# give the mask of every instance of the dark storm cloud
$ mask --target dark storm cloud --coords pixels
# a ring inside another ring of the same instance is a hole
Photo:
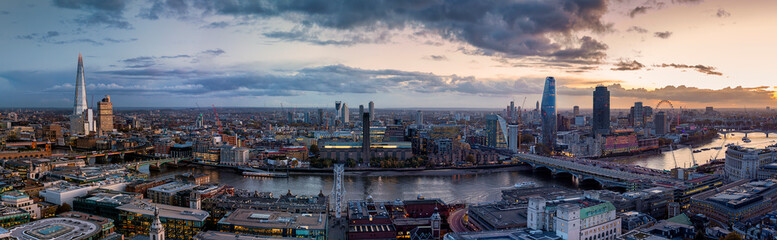
[[[75,21],[80,24],[88,26],[97,25],[105,25],[106,27],[110,27],[124,29],[131,29],[132,27],[130,23],[123,17],[124,10],[126,9],[126,0],[53,0],[54,6],[62,8],[81,10],[86,12],[87,14],[76,18]]]
[[[224,54],[226,52],[223,50],[218,48],[216,49],[211,49],[199,52],[199,53],[191,55],[187,54],[183,54],[163,56],[142,56],[120,60],[118,62],[124,63],[126,68],[131,68],[135,69],[140,68],[147,68],[155,65],[160,64],[161,60],[172,59],[189,59],[189,61],[199,61],[200,58],[210,58]],[[137,73],[139,70],[132,70],[127,72]]]
[[[630,71],[639,70],[645,67],[645,65],[634,60],[630,61],[626,60],[622,60],[615,64],[615,68],[611,68],[611,70],[618,71]]]
[[[724,75],[720,72],[715,71],[716,68],[711,66],[699,65],[673,64],[675,63],[669,64],[663,63],[665,64],[655,65],[652,66],[656,67],[661,67],[666,68],[671,67],[681,69],[692,69],[698,72],[699,72],[710,75],[717,75],[719,76]]]
[[[717,17],[722,18],[728,17],[732,15],[731,14],[725,10],[723,9],[718,9],[717,13],[716,14]]]
[[[599,47],[601,53],[591,53],[589,48],[580,45],[592,42],[581,39],[574,44],[563,45],[551,39],[550,35],[569,35],[581,31],[605,32],[609,27],[600,20],[602,16],[607,10],[607,0],[570,0],[514,1],[489,0],[473,1],[439,0],[399,1],[340,1],[322,0],[300,1],[221,1],[189,0],[174,6],[169,6],[168,2],[157,1],[147,11],[150,18],[162,16],[179,17],[183,14],[194,16],[214,14],[235,16],[238,21],[253,18],[279,17],[294,22],[303,27],[314,27],[347,31],[356,31],[366,34],[373,34],[388,29],[419,28],[425,33],[438,35],[447,40],[457,42],[465,42],[479,49],[478,53],[488,55],[501,55],[505,57],[518,57],[531,56],[552,57],[564,54],[566,58],[598,58],[604,54]],[[326,45],[336,44],[345,45],[357,42],[352,39],[320,39],[301,32],[285,31],[266,33],[266,36],[285,40],[302,41]],[[218,22],[208,27],[224,27],[230,24]],[[578,52],[580,56],[567,56]]]
[[[446,56],[442,55],[430,55],[424,58],[426,59],[436,61],[446,61],[449,59]]]
[[[17,39],[26,40],[31,40],[40,43],[59,44],[57,45],[68,44],[74,44],[83,43],[90,44],[96,46],[101,46],[107,43],[120,43],[136,41],[138,39],[134,38],[125,40],[121,39],[105,38],[101,41],[88,38],[66,39],[62,39],[64,35],[57,31],[49,31],[44,33],[33,33],[24,35],[20,35],[16,36]]]
[[[647,29],[640,27],[636,26],[632,26],[626,30],[628,31],[626,32],[632,32],[643,33],[647,33],[648,31]]]
[[[643,14],[647,12],[647,10],[651,9],[651,7],[645,6],[639,6],[629,11],[628,15],[633,18],[637,15],[639,14]]]
[[[612,97],[623,98],[631,98],[655,100],[656,102],[660,100],[665,100],[696,103],[720,103],[743,102],[750,104],[762,104],[766,105],[775,103],[774,96],[775,92],[766,87],[745,88],[740,86],[720,89],[704,89],[693,87],[688,87],[683,85],[677,86],[668,86],[651,90],[640,88],[627,89],[618,84],[614,84],[607,87]],[[589,96],[593,92],[594,88],[573,88],[559,87],[558,95]]]
[[[550,55],[557,59],[565,62],[585,64],[597,63],[606,56],[605,51],[608,47],[607,45],[592,38],[587,36],[581,38],[581,44],[579,48],[564,49],[555,52]]]
[[[103,41],[113,43],[118,43],[133,42],[138,40],[137,38],[125,39],[127,40],[122,39],[104,38]]]
[[[202,53],[216,56],[221,55],[225,53],[225,51],[221,49],[209,49],[211,50],[206,50],[202,52]]]
[[[231,25],[229,24],[231,23],[224,21],[220,21],[216,22],[213,22],[206,25],[201,28],[225,28]]]
[[[265,73],[222,71],[208,71],[189,69],[169,69],[153,68],[127,69],[92,72],[88,89],[103,93],[131,95],[191,96],[304,96],[312,93],[333,94],[372,94],[415,93],[420,94],[443,93],[484,96],[513,96],[517,94],[538,94],[542,92],[543,78],[524,78],[478,79],[472,76],[438,75],[430,73],[383,69],[374,70],[357,68],[341,65],[329,65],[276,73]],[[633,98],[659,101],[665,99],[673,101],[710,104],[715,103],[746,102],[750,104],[775,104],[774,93],[767,87],[756,87],[752,88],[732,87],[714,90],[683,86],[671,86],[650,90],[642,88],[626,89],[615,81],[607,81],[599,79],[558,78],[557,87],[559,96],[590,96],[594,85],[607,83],[612,96],[618,98]],[[73,89],[72,71],[53,72],[43,71],[16,71],[14,72],[0,72],[0,78],[6,79],[14,91],[23,92],[41,92],[41,86],[55,86],[42,91],[43,93],[56,92],[71,96]]]
[[[320,45],[340,45],[349,46],[357,44],[370,43],[383,43],[388,42],[388,36],[386,33],[378,34],[377,37],[361,34],[344,34],[336,39],[322,39],[321,34],[315,33],[305,30],[294,29],[290,31],[275,31],[261,34],[266,37],[287,41],[305,42]]]
[[[187,2],[183,0],[149,0],[151,7],[142,9],[138,17],[153,20],[159,19],[161,15],[162,16],[185,16],[188,12],[189,7]]]
[[[655,31],[654,36],[659,38],[666,39],[672,36],[672,32],[666,31],[663,32],[656,32]]]
[[[159,82],[173,82],[188,86],[198,86],[194,88],[171,90],[171,93],[196,95],[203,94],[236,93],[261,96],[271,93],[277,94],[286,93],[290,95],[298,95],[307,92],[313,92],[333,94],[342,93],[378,93],[401,92],[432,93],[452,93],[482,95],[508,95],[541,91],[542,79],[510,79],[480,80],[470,76],[444,75],[437,75],[430,73],[405,71],[389,69],[373,70],[363,69],[340,65],[329,65],[320,67],[306,68],[291,72],[274,74],[266,73],[240,72],[231,71],[227,72],[216,72],[181,69],[169,70],[153,68],[129,69],[96,72],[104,79],[126,79],[162,80]],[[143,62],[147,58],[141,58],[132,62]]]

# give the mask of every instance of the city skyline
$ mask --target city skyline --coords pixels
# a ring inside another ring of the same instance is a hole
[[[557,107],[564,110],[578,104],[582,109],[592,109],[591,93],[596,85],[603,84],[611,91],[613,109],[623,109],[640,100],[650,107],[663,98],[686,108],[761,108],[776,105],[772,80],[759,66],[773,50],[767,45],[774,37],[762,34],[770,30],[768,10],[777,8],[777,3],[756,0],[742,5],[731,1],[656,1],[645,3],[622,1],[567,1],[478,3],[420,2],[414,5],[356,6],[340,2],[309,2],[309,6],[280,5],[230,6],[231,2],[213,4],[191,1],[130,2],[118,1],[7,1],[0,4],[0,19],[5,19],[2,50],[15,58],[0,67],[0,88],[2,107],[66,107],[73,103],[73,69],[79,52],[84,53],[86,88],[91,96],[111,95],[116,107],[195,107],[195,103],[231,107],[278,107],[282,104],[297,107],[327,108],[331,101],[337,100],[358,105],[374,101],[382,108],[498,108],[507,102],[525,97],[529,103],[540,100],[544,78],[551,75],[557,79]],[[724,46],[743,39],[754,39],[746,46],[729,47],[712,56],[708,49]],[[530,9],[557,9],[540,16]],[[577,10],[561,10],[562,3],[574,6]],[[358,14],[346,14],[336,6]],[[523,10],[509,12],[500,9]]]

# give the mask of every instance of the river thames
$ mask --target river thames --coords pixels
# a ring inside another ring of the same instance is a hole
[[[501,199],[501,190],[512,188],[516,183],[532,181],[541,186],[555,186],[565,188],[589,188],[590,186],[582,186],[568,179],[558,179],[550,177],[549,174],[537,173],[519,167],[502,170],[469,171],[465,170],[437,170],[420,173],[400,173],[387,176],[346,175],[344,179],[347,199],[351,200],[364,199],[369,195],[378,200],[414,199],[419,195],[429,198],[439,198],[449,203],[473,203],[497,201]],[[290,191],[295,194],[312,195],[321,192],[328,195],[331,193],[333,180],[332,176],[306,175],[292,175],[287,178],[272,178],[246,177],[232,170],[208,169],[192,169],[183,167],[178,169],[165,169],[161,172],[154,172],[150,175],[155,178],[162,178],[189,171],[201,172],[210,174],[213,183],[224,184],[252,191],[271,192],[277,196]],[[725,159],[725,144],[732,143],[750,147],[762,147],[774,144],[777,136],[766,137],[762,134],[753,133],[748,135],[752,140],[751,144],[740,141],[743,134],[736,134],[727,138],[720,137],[700,146],[693,146],[694,149],[710,148],[693,155],[698,164],[703,164],[714,158]],[[686,147],[656,154],[631,157],[617,160],[619,162],[657,169],[672,169],[677,161],[678,166],[690,166],[693,162],[690,149]],[[723,147],[720,151],[711,148],[714,147]],[[142,171],[148,172],[147,166]]]

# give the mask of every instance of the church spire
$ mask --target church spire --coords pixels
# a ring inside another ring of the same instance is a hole
[[[158,207],[154,206],[154,219],[152,224],[150,228],[149,239],[152,240],[164,240],[165,238],[165,232],[164,227],[161,222],[159,216],[159,211]]]

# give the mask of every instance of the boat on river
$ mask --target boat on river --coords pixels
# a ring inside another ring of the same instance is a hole
[[[530,182],[523,182],[517,183],[513,186],[516,188],[521,188],[534,187],[536,184],[534,182],[528,181]]]

